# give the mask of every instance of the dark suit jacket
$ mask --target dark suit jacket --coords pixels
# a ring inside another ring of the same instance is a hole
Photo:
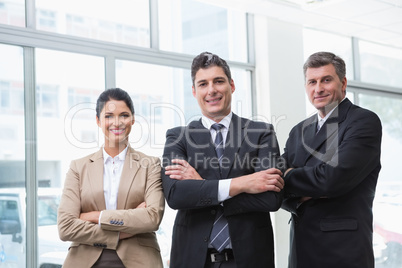
[[[279,150],[276,137],[272,125],[264,123],[247,120],[233,114],[226,141],[221,175],[210,131],[204,127],[200,121],[194,121],[185,127],[179,127],[168,130],[163,162],[163,166],[169,165],[172,158],[179,158],[187,160],[205,180],[186,180],[182,181],[171,179],[167,176],[162,175],[163,187],[166,200],[170,207],[178,210],[174,226],[171,254],[171,268],[204,267],[210,235],[217,208],[220,204],[217,199],[218,193],[218,180],[237,177],[280,165],[279,160]],[[269,211],[279,210],[282,201],[283,193],[266,192],[259,194],[241,194],[223,202],[224,214],[227,218],[235,258],[238,268],[247,267],[274,267],[274,252],[273,235]]]
[[[334,111],[316,135],[317,116],[315,115],[301,122],[292,129],[283,155],[289,166],[295,168],[285,176],[285,199],[282,207],[292,213],[291,230],[291,250],[289,258],[289,268],[308,268],[346,268],[350,267],[363,268],[374,267],[374,261],[372,245],[372,205],[380,167],[380,151],[382,131],[381,123],[377,115],[372,112],[352,104],[349,100],[345,99]],[[304,203],[297,208],[299,199],[304,196],[314,198]]]

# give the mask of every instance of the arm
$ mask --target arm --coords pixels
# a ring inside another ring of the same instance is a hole
[[[157,158],[151,158],[154,160],[146,159],[143,161],[139,160],[141,165],[140,169],[147,169],[143,174],[145,182],[146,180],[145,186],[144,201],[147,206],[138,205],[136,208],[120,210],[103,210],[100,221],[102,230],[116,231],[126,233],[133,235],[150,232],[157,231],[163,215],[164,209],[164,198],[162,189],[160,160]],[[110,221],[118,219],[124,221],[123,225],[110,224]],[[139,176],[138,171],[136,180],[140,180]]]
[[[344,122],[346,128],[345,131],[339,134],[339,143],[336,143],[338,148],[327,148],[327,152],[331,152],[332,156],[324,155],[322,156],[329,159],[311,166],[307,165],[303,167],[296,167],[289,172],[285,178],[287,192],[294,196],[310,196],[314,198],[326,197],[331,198],[337,197],[346,194],[360,184],[374,170],[378,168],[380,162],[381,130],[381,124],[378,118],[375,114],[362,109],[353,111],[356,113],[349,115],[348,122]]]
[[[248,151],[257,150],[257,157],[248,164],[252,168],[248,170],[241,170],[247,174],[236,178],[231,182],[237,182],[246,183],[248,188],[251,189],[256,185],[260,185],[255,182],[264,179],[269,179],[272,183],[270,187],[260,188],[261,191],[245,191],[224,202],[225,210],[225,215],[237,214],[257,211],[266,212],[275,211],[279,209],[282,203],[284,182],[281,177],[284,170],[284,163],[279,153],[279,147],[275,133],[272,126],[268,124],[264,124],[264,126],[259,125],[247,133],[247,139],[257,144],[252,144],[246,143],[241,146],[249,146]]]
[[[80,185],[81,181],[80,174],[78,170],[76,161],[73,161],[67,174],[64,187],[63,192],[58,210],[58,228],[60,239],[64,241],[69,241],[92,245],[96,243],[105,243],[107,240],[107,248],[112,249],[116,249],[119,241],[119,234],[116,232],[103,230],[96,224],[86,221],[80,219],[81,207]]]
[[[206,207],[219,204],[217,197],[218,195],[218,180],[209,180],[193,179],[179,180],[170,178],[170,176],[166,174],[166,167],[173,164],[172,159],[180,159],[185,160],[195,167],[196,158],[192,156],[188,157],[187,146],[190,147],[186,139],[188,139],[185,129],[180,127],[168,130],[166,136],[166,140],[163,158],[163,164],[162,175],[163,189],[166,200],[170,207],[174,209],[190,209]],[[208,174],[206,170],[197,170],[197,174],[204,176]],[[209,135],[209,130],[205,135]]]
[[[254,132],[258,134],[264,133],[263,138],[258,137],[262,144],[257,145],[256,147],[262,147],[258,151],[257,159],[250,160],[250,162],[245,163],[245,170],[240,171],[239,174],[245,173],[248,175],[239,176],[231,180],[230,189],[230,197],[240,196],[236,202],[225,201],[225,205],[229,202],[227,211],[232,211],[233,214],[254,211],[269,211],[279,209],[281,201],[281,193],[278,199],[275,193],[279,193],[283,188],[283,179],[281,178],[282,172],[275,168],[270,168],[278,160],[279,150],[277,145],[276,138],[272,131],[266,132]],[[174,159],[170,162],[176,165],[166,166],[165,175],[170,177],[171,180],[188,181],[205,181],[187,161],[178,159]],[[256,163],[254,169],[251,168],[252,165],[251,160]],[[267,167],[266,163],[272,164]],[[239,205],[235,204],[238,202],[242,203]],[[233,209],[230,208],[232,203]]]

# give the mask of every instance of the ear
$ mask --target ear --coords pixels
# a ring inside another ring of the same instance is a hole
[[[132,117],[131,124],[134,125],[135,121],[135,116],[133,115]]]
[[[346,94],[347,80],[347,79],[345,76],[342,81],[342,91],[344,95]]]
[[[99,116],[96,116],[96,120],[98,127],[101,127],[101,123],[98,117]]]
[[[232,94],[233,94],[235,90],[235,86],[234,81],[232,78],[230,82],[231,90]]]
[[[194,86],[192,86],[192,93],[195,98],[196,96],[196,90]]]

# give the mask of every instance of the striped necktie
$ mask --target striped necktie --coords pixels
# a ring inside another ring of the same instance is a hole
[[[217,251],[221,252],[230,242],[229,230],[228,225],[227,219],[223,216],[223,207],[219,206],[217,212],[216,216],[211,233],[210,238],[210,243]],[[213,124],[211,127],[216,131],[215,146],[217,156],[220,164],[222,159],[224,150],[223,137],[221,131],[224,126],[221,124]]]

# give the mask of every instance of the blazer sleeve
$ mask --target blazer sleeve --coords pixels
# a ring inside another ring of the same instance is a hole
[[[81,211],[81,199],[80,194],[81,190],[80,188],[81,184],[80,182],[82,174],[78,171],[79,169],[77,165],[79,161],[77,160],[72,162],[66,176],[65,183],[58,210],[58,228],[60,239],[64,241],[70,241],[82,244],[85,244],[93,246],[97,244],[106,245],[107,248],[115,250],[117,248],[119,239],[119,232],[111,231],[101,229],[98,224],[90,223],[90,222],[79,219]]]
[[[286,190],[291,196],[296,197],[307,196],[315,198],[325,197],[330,198],[338,197],[347,193],[353,189],[369,176],[374,170],[379,168],[380,162],[381,141],[382,131],[381,122],[376,114],[367,110],[358,107],[349,114],[342,127],[345,130],[339,134],[337,148],[329,148],[334,151],[332,157],[327,161],[318,161],[317,164],[296,167],[288,173],[285,179]]]
[[[164,198],[162,189],[161,172],[160,160],[154,157],[145,159],[147,161],[140,161],[141,169],[147,170],[144,173],[145,178],[135,178],[135,180],[146,180],[144,200],[146,204],[146,208],[135,208],[120,210],[104,210],[100,220],[101,228],[104,230],[126,232],[134,235],[136,234],[157,231],[163,215],[164,209]]]
[[[280,156],[280,151],[275,132],[272,125],[263,123],[265,127],[258,127],[258,129],[264,129],[267,131],[259,132],[252,132],[247,135],[247,138],[253,140],[259,148],[257,154],[257,158],[253,159],[253,163],[248,163],[249,166],[253,166],[252,170],[248,170],[246,174],[240,174],[245,175],[271,168],[277,168],[283,172],[285,168],[283,159]],[[253,194],[243,193],[224,201],[225,213],[226,216],[237,214],[252,212],[266,212],[277,211],[281,206],[283,198],[283,190],[279,192],[269,191],[257,194]]]
[[[164,167],[171,164],[171,160],[177,158],[189,161],[185,131],[185,127],[177,127],[167,131],[166,136],[166,141],[163,156],[163,161],[162,178],[164,195],[169,206],[173,209],[192,209],[206,207],[219,204],[218,199],[218,180],[175,180],[166,175]]]

